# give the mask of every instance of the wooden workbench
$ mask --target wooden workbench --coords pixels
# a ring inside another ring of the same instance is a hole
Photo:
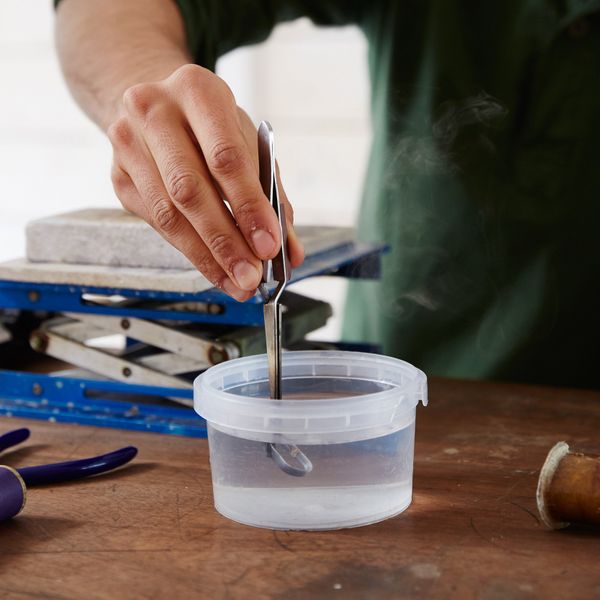
[[[481,383],[434,381],[430,388],[430,406],[418,410],[414,502],[407,512],[396,518],[369,527],[321,533],[268,531],[242,526],[223,518],[213,510],[206,440],[0,418],[0,432],[19,426],[30,426],[33,435],[22,448],[2,455],[1,462],[15,466],[87,456],[132,443],[141,449],[135,463],[111,475],[61,486],[31,489],[27,509],[19,518],[0,524],[0,598],[155,599],[228,598],[343,599],[448,598],[499,600],[600,598],[600,532],[580,529],[549,532],[540,525],[535,507],[536,476],[550,446],[563,439],[580,448],[598,450],[600,443],[600,393]]]

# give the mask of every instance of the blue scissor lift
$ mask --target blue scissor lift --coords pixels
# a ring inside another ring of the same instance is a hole
[[[201,437],[206,435],[205,423],[192,409],[192,378],[209,365],[237,356],[261,352],[264,344],[262,300],[257,296],[241,305],[215,289],[195,293],[117,288],[67,284],[40,283],[11,276],[0,280],[0,313],[42,315],[41,324],[27,334],[33,349],[83,368],[44,373],[0,368],[0,415]],[[331,248],[308,255],[303,265],[294,271],[292,282],[321,275],[374,279],[379,277],[381,256],[385,246],[347,241]],[[284,331],[284,343],[291,347],[301,347],[304,335],[324,324],[331,313],[329,304],[287,292],[288,314],[283,323],[291,325]],[[94,348],[87,339],[102,334],[121,333],[127,341],[122,353]],[[367,344],[339,344],[335,347],[372,350]],[[17,341],[8,339],[0,348],[9,349]],[[163,341],[165,332],[172,332],[175,340]],[[73,356],[80,356],[85,365],[79,363]]]

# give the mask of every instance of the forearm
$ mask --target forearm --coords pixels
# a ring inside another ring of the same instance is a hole
[[[138,83],[162,80],[182,65],[191,62],[186,43],[185,32],[180,14],[174,2],[167,0],[63,0],[57,9],[56,30],[56,44],[64,75],[72,94],[85,112],[104,130],[120,115],[124,90]]]

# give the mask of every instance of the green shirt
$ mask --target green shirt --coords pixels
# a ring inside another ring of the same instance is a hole
[[[600,386],[599,352],[600,334],[600,254],[597,243],[600,211],[600,164],[596,147],[600,140],[600,0],[407,0],[395,2],[388,0],[178,0],[196,62],[213,69],[218,56],[235,47],[265,39],[276,23],[305,15],[321,25],[358,24],[368,40],[374,136],[359,225],[361,238],[390,244],[380,282],[353,281],[348,298],[343,336],[382,343],[384,352],[411,361],[431,375],[467,378],[497,378],[583,386]]]

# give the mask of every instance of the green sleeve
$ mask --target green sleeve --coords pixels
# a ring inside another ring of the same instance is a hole
[[[195,62],[213,70],[218,57],[237,47],[260,42],[267,38],[276,24],[305,16],[310,18],[316,25],[346,25],[360,22],[365,3],[359,0],[176,0],[184,21],[190,50]]]

